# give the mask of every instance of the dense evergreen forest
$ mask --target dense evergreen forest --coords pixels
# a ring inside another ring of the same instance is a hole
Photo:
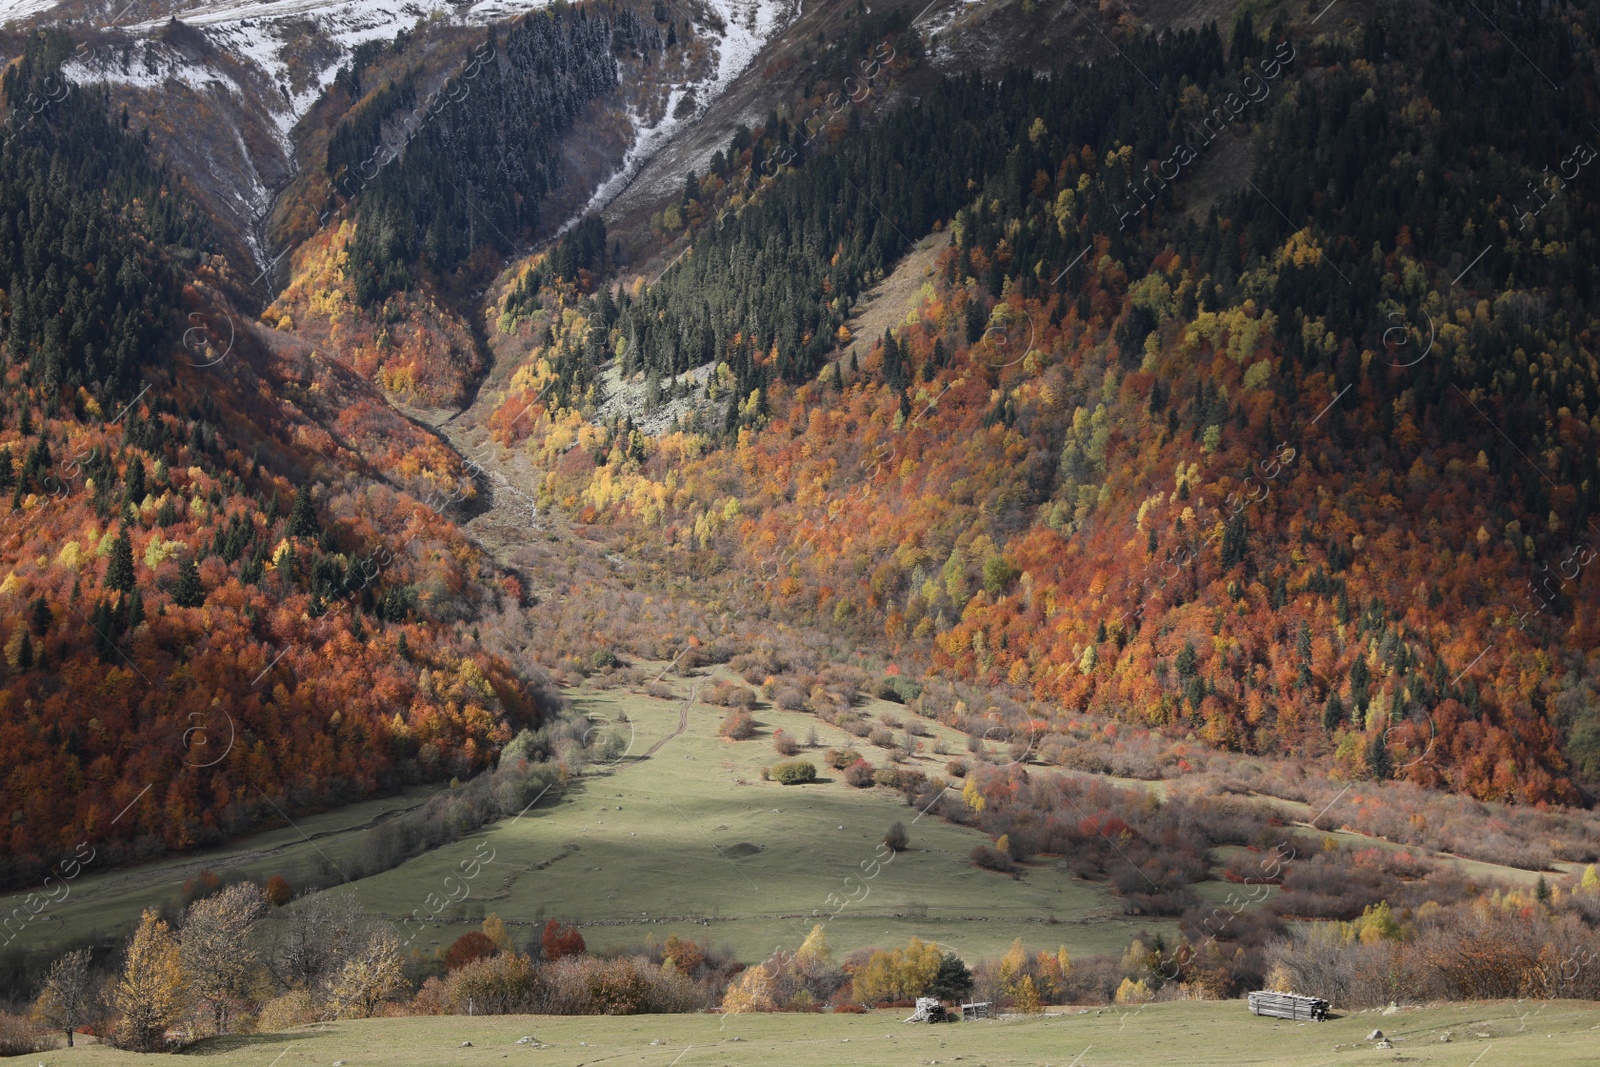
[[[174,325],[166,310],[174,282],[169,260],[192,263],[209,238],[206,221],[181,197],[169,195],[170,180],[149,157],[142,141],[107,120],[105,102],[66,81],[59,68],[74,46],[64,33],[52,32],[29,38],[24,54],[4,72],[3,90],[10,109],[0,133],[0,258],[10,265],[0,326],[7,364],[22,367],[20,380],[48,401],[84,386],[104,400],[124,399],[137,388],[140,365]]]
[[[660,48],[660,32],[626,9],[559,5],[514,22],[502,40],[493,29],[466,69],[452,78],[430,105],[434,113],[416,125],[398,158],[370,175],[389,123],[416,107],[415,88],[408,80],[386,84],[337,129],[330,143],[327,164],[338,185],[352,169],[367,183],[361,188],[357,232],[349,252],[358,301],[369,308],[380,305],[392,294],[412,287],[417,271],[448,275],[480,248],[508,254],[540,224],[543,198],[556,181],[559,139],[586,104],[617,86],[616,53],[648,54]]]

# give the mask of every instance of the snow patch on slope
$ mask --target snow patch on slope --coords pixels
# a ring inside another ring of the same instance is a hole
[[[437,18],[485,26],[547,5],[551,0],[484,0],[466,9],[448,0],[218,0],[181,6],[170,16],[201,31],[224,56],[258,70],[278,91],[268,103],[280,145],[289,148],[289,132],[318,99],[356,46],[371,41],[390,41],[422,19]],[[138,40],[126,63],[72,61],[66,67],[67,76],[80,83],[111,83],[153,90],[173,81],[200,91],[215,85],[236,92],[242,89],[236,78],[210,64],[197,65],[154,39],[169,21],[169,16],[146,21],[123,23],[120,17],[109,18]],[[36,17],[59,5],[59,0],[0,0],[0,25]],[[309,83],[296,85],[291,66],[306,64],[308,57],[303,45],[309,31],[332,47],[324,62],[315,63]]]
[[[57,0],[0,0],[0,25],[32,16],[56,6]]]
[[[664,118],[652,126],[645,126],[638,112],[630,108],[628,116],[635,133],[621,167],[598,187],[586,207],[561,228],[564,232],[586,214],[602,209],[630,183],[645,163],[679,131],[699,118],[751,64],[770,38],[799,12],[798,0],[708,0],[707,5],[725,25],[717,49],[717,66],[709,78],[674,89],[668,101]],[[695,105],[679,114],[680,103],[692,91]],[[701,32],[716,35],[714,26],[701,26]]]
[[[278,88],[282,101],[272,108],[281,144],[288,145],[290,131],[322,94],[355,47],[371,41],[390,41],[421,19],[439,17],[483,25],[545,6],[550,0],[486,0],[458,16],[458,8],[445,0],[410,0],[401,4],[368,0],[223,0],[186,9],[177,16],[182,22],[200,29],[220,50],[244,59],[262,71]],[[335,48],[337,54],[320,66],[310,84],[294,86],[290,69],[291,55],[308,22]],[[137,35],[154,34],[167,20],[153,20],[129,28]]]

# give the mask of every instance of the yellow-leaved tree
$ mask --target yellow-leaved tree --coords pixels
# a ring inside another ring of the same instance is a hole
[[[858,969],[853,978],[852,994],[857,1002],[868,1004],[898,999],[902,992],[891,952],[879,950],[874,952],[865,964]]]
[[[936,944],[922,942],[914,936],[903,951],[899,962],[906,996],[913,997],[925,994],[937,976],[943,955]]]
[[[1018,936],[1000,961],[1000,976],[1002,993],[1015,997],[1019,980],[1027,974],[1028,958],[1022,939]]]
[[[120,1016],[117,1027],[119,1040],[126,1047],[140,1051],[152,1051],[164,1043],[166,1030],[179,1018],[185,1007],[186,996],[179,958],[179,942],[168,924],[152,909],[146,909],[130,942],[122,974],[113,986],[112,1000]]]
[[[1125,977],[1114,996],[1117,1004],[1144,1003],[1152,1000],[1152,993],[1143,979],[1136,981]]]
[[[942,957],[937,945],[924,943],[914,936],[903,950],[875,951],[854,977],[853,992],[856,1000],[863,1004],[914,998],[927,992],[938,973]]]
[[[832,953],[826,939],[823,924],[815,924],[795,955],[796,963],[809,964],[826,964],[832,961]]]
[[[504,922],[494,913],[490,913],[483,921],[481,930],[491,940],[502,953],[510,953],[514,947],[508,930]]]
[[[1016,1011],[1025,1014],[1035,1014],[1042,1011],[1041,999],[1039,991],[1031,976],[1024,974],[1014,985],[1013,999]]]
[[[773,978],[763,964],[748,968],[728,989],[722,1005],[725,1013],[767,1012],[775,1009],[775,995]]]
[[[393,999],[408,987],[399,941],[392,931],[380,929],[372,933],[363,947],[354,952],[332,979],[329,990],[329,1001],[338,1017],[369,1017],[375,1014],[383,1003]]]

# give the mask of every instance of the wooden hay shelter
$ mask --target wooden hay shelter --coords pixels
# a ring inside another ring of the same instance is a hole
[[[1264,991],[1248,993],[1249,1009],[1253,1014],[1296,1021],[1323,1021],[1328,1017],[1330,1006],[1327,1000],[1298,994]]]

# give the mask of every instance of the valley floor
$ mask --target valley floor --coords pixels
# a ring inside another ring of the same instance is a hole
[[[54,1065],[155,1064],[198,1057],[218,1067],[288,1067],[335,1063],[427,1067],[517,1062],[574,1067],[602,1064],[654,1067],[951,1064],[1080,1067],[1183,1063],[1185,1067],[1405,1063],[1451,1067],[1558,1067],[1593,1063],[1600,1004],[1567,1001],[1469,1003],[1354,1014],[1322,1023],[1297,1023],[1253,1017],[1241,1001],[1172,1003],[1097,1009],[1056,1008],[1039,1017],[942,1025],[905,1025],[903,1011],[848,1015],[690,1015],[609,1017],[418,1017],[318,1024],[284,1032],[213,1039],[194,1045],[183,1057],[124,1053],[92,1045],[45,1054],[41,1062]],[[1367,1036],[1379,1028],[1395,1047],[1381,1051]],[[34,1065],[40,1056],[0,1062]]]

